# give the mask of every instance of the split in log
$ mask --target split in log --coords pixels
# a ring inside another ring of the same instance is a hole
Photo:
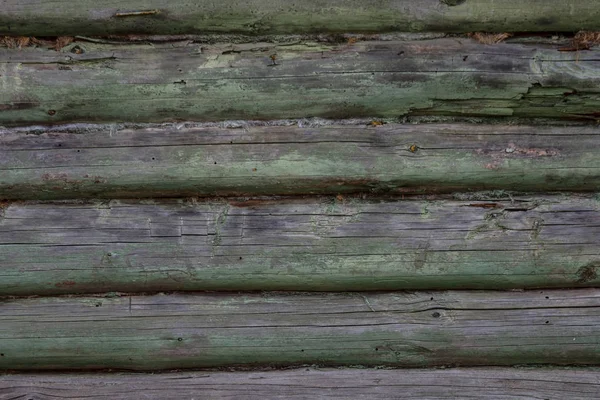
[[[431,292],[372,294],[368,293],[316,294],[226,294],[101,297],[52,297],[24,299],[4,299],[0,304],[0,370],[57,370],[113,368],[139,370],[255,365],[286,366],[299,364],[427,367],[447,365],[474,366],[503,366],[519,364],[598,364],[600,357],[600,289],[518,292]]]
[[[68,293],[220,290],[275,290],[342,291],[423,289],[499,289],[598,286],[600,213],[598,198],[568,196],[475,200],[377,200],[338,196],[319,199],[196,201],[161,201],[86,203],[79,202],[46,204],[6,203],[0,219],[0,295],[64,294]]]
[[[429,369],[321,369],[309,368],[252,372],[231,372],[207,371],[144,374],[122,373],[30,374],[0,375],[0,395],[7,399],[31,399],[48,400],[82,398],[92,400],[144,398],[149,400],[214,399],[228,398],[250,400],[276,399],[280,400],[297,399],[362,399],[385,400],[394,399],[449,400],[472,398],[492,400],[531,400],[548,399],[597,400],[600,387],[597,368],[496,368],[447,369],[443,370]]]
[[[501,32],[514,31],[572,32],[581,29],[600,29],[600,12],[594,0],[504,0],[500,2],[492,0],[387,0],[366,2],[358,0],[305,0],[294,2],[283,0],[222,0],[218,2],[198,1],[193,2],[152,0],[128,0],[117,2],[105,0],[79,0],[76,4],[68,0],[47,1],[41,0],[3,0],[0,22],[0,34],[52,36],[57,35],[96,35],[138,33],[176,34],[180,33],[233,32],[249,34],[271,33],[346,32],[415,31],[432,30],[454,32],[467,32],[481,30]]]
[[[190,42],[143,44],[105,44],[74,42],[58,52],[53,49],[0,49],[0,125],[23,125],[37,123],[124,121],[136,122],[197,121],[304,118],[396,118],[415,115],[505,117],[598,120],[600,107],[600,49],[581,52],[560,52],[556,45],[508,43],[485,45],[465,37],[415,41],[370,41],[340,44],[305,42],[278,45],[267,43],[207,45]]]
[[[70,134],[57,128],[26,133],[18,130],[0,131],[0,199],[32,199],[107,198],[327,194],[362,192],[383,194],[436,193],[479,190],[544,191],[600,191],[600,159],[596,156],[600,143],[600,130],[596,127],[549,127],[453,124],[415,125],[388,124],[381,126],[267,126],[238,129],[210,128],[189,128],[176,126],[118,130],[115,126],[84,126]]]

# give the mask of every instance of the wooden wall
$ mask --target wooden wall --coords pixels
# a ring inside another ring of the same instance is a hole
[[[402,0],[165,2],[152,0],[78,1],[4,0],[0,11],[0,399],[108,398],[197,399],[417,398],[422,399],[596,399],[600,397],[600,292],[599,288],[600,164],[598,160],[600,101],[600,8],[590,0]]]

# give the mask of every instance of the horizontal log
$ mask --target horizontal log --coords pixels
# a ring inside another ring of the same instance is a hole
[[[395,194],[449,192],[461,190],[578,191],[600,191],[600,163],[596,150],[600,145],[600,130],[596,127],[548,127],[488,125],[411,125],[389,124],[375,127],[354,125],[322,126],[267,126],[230,129],[211,127],[188,128],[176,126],[135,129],[120,129],[115,126],[84,126],[72,131],[57,129],[25,133],[17,130],[0,131],[0,199],[20,199],[110,198],[245,195],[330,194],[362,192]]]
[[[48,297],[25,299],[5,299],[0,304],[0,370],[56,370],[113,368],[139,370],[150,370],[231,366],[317,364],[325,366],[344,365],[379,365],[417,367],[450,365],[471,366],[503,366],[519,364],[598,364],[600,360],[600,289],[517,292],[430,292],[371,294],[366,293],[316,294],[226,294],[101,297]]]
[[[406,201],[348,198],[334,198],[285,200],[163,201],[84,203],[78,202],[49,204],[7,203],[0,219],[0,295],[87,293],[106,291],[132,292],[174,290],[297,290],[320,291],[427,289],[497,289],[598,286],[600,213],[597,198],[555,197],[473,200],[416,200]]]
[[[231,32],[251,34],[274,33],[340,32],[412,31],[437,30],[441,31],[466,32],[477,30],[498,31],[576,31],[582,29],[600,29],[600,13],[594,0],[547,0],[542,2],[534,0],[504,0],[500,3],[490,0],[389,0],[370,2],[355,0],[306,0],[293,3],[283,0],[254,0],[246,2],[227,0],[216,2],[193,2],[149,0],[128,0],[117,3],[106,0],[80,0],[75,8],[69,0],[46,1],[40,0],[4,0],[0,23],[0,34],[49,36],[56,35],[105,35],[109,33],[149,33],[172,34],[182,33]]]
[[[113,44],[75,42],[60,50],[34,48],[0,50],[0,125],[43,123],[108,121],[155,122],[188,120],[205,121],[247,119],[279,119],[312,117],[333,118],[394,118],[416,115],[515,117],[534,117],[596,120],[600,106],[600,49],[578,52],[560,52],[557,45],[507,43],[487,46],[466,37],[413,41],[368,41],[337,44],[320,42],[229,44],[199,44],[194,42]]]
[[[142,398],[146,399],[173,400],[201,398],[208,399],[228,398],[249,400],[276,399],[364,399],[431,399],[442,400],[474,398],[493,400],[528,400],[553,399],[596,400],[600,389],[597,368],[538,368],[534,369],[496,368],[444,369],[411,369],[393,370],[371,369],[320,369],[310,368],[256,372],[227,372],[211,371],[141,374],[101,374],[97,373],[0,375],[0,393],[7,399],[31,399],[48,400],[78,398],[93,400]]]

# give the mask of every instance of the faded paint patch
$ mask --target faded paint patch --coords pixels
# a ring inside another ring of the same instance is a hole
[[[505,150],[506,155],[522,155],[534,158],[541,157],[546,157],[555,156],[559,155],[559,151],[555,149],[527,148],[518,146],[513,143],[509,143],[509,144]]]

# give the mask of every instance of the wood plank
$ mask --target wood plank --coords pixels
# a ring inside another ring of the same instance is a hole
[[[532,191],[600,191],[600,163],[595,150],[600,147],[600,129],[596,127],[572,127],[448,124],[415,125],[407,124],[388,124],[383,126],[349,125],[315,126],[300,120],[300,126],[247,126],[240,128],[161,126],[134,129],[108,125],[0,131],[0,199],[23,199],[105,198],[250,195],[336,194],[361,191],[380,194],[435,193],[490,189]]]
[[[553,399],[596,400],[600,392],[599,371],[593,368],[531,368],[493,368],[419,369],[386,370],[378,369],[321,369],[309,368],[255,372],[231,372],[209,371],[144,374],[121,373],[105,374],[50,374],[46,373],[9,375],[0,376],[0,399],[34,399],[43,400],[73,398],[83,398],[91,400],[144,398],[164,400],[197,399],[221,399],[228,398],[244,400],[285,399],[407,399],[433,400],[474,398],[492,400],[526,400]]]
[[[3,0],[3,16],[0,20],[0,34],[41,35],[105,35],[109,33],[152,33],[171,34],[180,33],[233,32],[251,34],[280,33],[409,31],[425,31],[432,30],[458,32],[481,30],[501,32],[506,31],[576,31],[582,29],[600,29],[600,13],[594,0],[547,0],[542,2],[534,0],[504,0],[500,3],[490,0],[388,0],[369,2],[354,0],[307,0],[291,3],[284,0],[254,0],[246,2],[227,0],[216,2],[193,2],[149,0],[128,0],[117,3],[106,0],[80,0],[75,7],[67,0],[49,2],[41,0]]]
[[[105,121],[158,122],[187,120],[204,121],[245,119],[276,119],[313,117],[334,118],[396,118],[414,115],[532,117],[596,120],[600,106],[600,49],[577,52],[559,52],[559,45],[537,43],[484,45],[470,39],[457,37],[431,40],[404,41],[398,40],[349,43],[325,43],[302,41],[296,43],[204,44],[191,41],[159,43],[129,43],[106,44],[75,42],[58,52],[51,48],[0,49],[0,125],[84,121]]]
[[[299,290],[318,291],[432,289],[497,289],[598,286],[600,211],[597,197],[566,196],[501,198],[477,194],[463,200],[410,200],[341,198],[205,201],[129,201],[41,203],[7,203],[0,219],[0,295],[58,294],[112,291],[132,292],[172,290]]]
[[[106,297],[52,297],[5,299],[0,303],[0,370],[84,369],[116,368],[138,370],[215,367],[238,365],[288,366],[298,364],[427,367],[446,365],[475,366],[505,366],[518,364],[591,365],[600,362],[600,289],[556,291],[504,292],[491,291],[389,293],[249,294],[206,294]]]

